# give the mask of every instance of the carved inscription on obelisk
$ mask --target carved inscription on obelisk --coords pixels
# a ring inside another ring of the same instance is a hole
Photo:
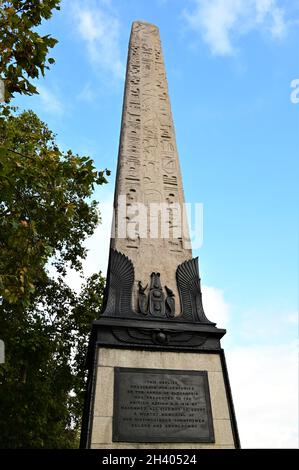
[[[174,298],[179,303],[175,275],[177,266],[192,256],[189,241],[189,233],[182,219],[184,198],[168,90],[158,27],[142,22],[133,22],[130,40],[120,141],[115,199],[115,236],[111,243],[112,248],[122,252],[132,260],[135,271],[135,282],[133,290],[133,308],[138,309],[138,282],[145,286],[149,283],[151,273],[160,273],[161,282],[173,291]],[[145,217],[136,216],[136,203],[142,203],[147,212]],[[166,217],[167,223],[166,231],[162,229],[159,217]],[[125,206],[125,220],[121,220]],[[125,231],[122,231],[121,223],[125,225]]]

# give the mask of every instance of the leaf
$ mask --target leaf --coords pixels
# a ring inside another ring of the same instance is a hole
[[[49,19],[52,15],[53,10],[59,9],[59,0],[49,0],[42,2],[35,0],[31,2],[19,0],[5,2],[6,7],[2,9],[2,15],[0,12],[0,22],[1,44],[0,77],[5,79],[5,98],[8,103],[13,98],[15,93],[29,95],[36,94],[37,90],[33,83],[30,79],[38,78],[40,75],[44,75],[45,71],[49,66],[45,64],[52,64],[56,61],[51,57],[47,60],[48,52],[57,44],[57,40],[49,35],[41,36],[36,28],[41,23],[43,19]]]

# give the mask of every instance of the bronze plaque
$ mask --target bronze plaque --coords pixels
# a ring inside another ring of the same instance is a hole
[[[207,373],[206,371],[169,370],[161,369],[115,368],[114,383],[113,441],[128,442],[215,442]]]

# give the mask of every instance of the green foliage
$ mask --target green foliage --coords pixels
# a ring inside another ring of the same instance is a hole
[[[86,254],[83,242],[86,237],[92,234],[99,220],[96,204],[91,198],[95,185],[105,184],[109,170],[97,171],[89,157],[81,157],[69,151],[63,152],[57,147],[54,134],[31,110],[15,115],[7,105],[0,121],[0,298],[0,335],[6,346],[6,363],[0,367],[0,448],[66,448],[77,447],[78,443],[86,378],[85,363],[87,344],[91,323],[101,309],[104,280],[101,275],[93,275],[87,282],[79,295],[74,292],[62,281],[67,264],[80,272],[82,260]],[[61,277],[56,281],[50,278],[47,269],[51,261]]]
[[[42,36],[35,30],[44,19],[49,19],[52,15],[53,10],[59,10],[60,0],[8,0],[0,2],[0,77],[5,83],[6,101],[9,101],[13,96],[15,92],[23,94],[30,95],[37,93],[37,90],[32,81],[41,75],[44,76],[46,69],[49,69],[49,65],[56,61],[52,58],[47,58],[49,50],[54,47],[57,41],[49,35]]]
[[[69,448],[78,447],[80,426],[83,407],[84,390],[86,379],[85,362],[90,324],[101,307],[104,287],[104,279],[100,273],[91,277],[83,287],[81,293],[77,294],[66,285],[61,278],[56,281],[51,280],[36,293],[35,300],[25,309],[16,304],[9,304],[5,300],[0,308],[0,327],[1,335],[6,345],[6,363],[0,367],[0,448]]]
[[[78,295],[62,281],[68,265],[80,272],[86,251],[83,245],[84,239],[92,234],[100,218],[96,202],[91,200],[95,186],[105,184],[109,171],[97,171],[91,158],[60,150],[52,131],[31,110],[17,114],[17,110],[8,104],[15,93],[32,95],[38,92],[33,82],[56,61],[47,55],[58,41],[49,35],[41,36],[37,28],[44,19],[49,19],[55,9],[59,10],[59,0],[13,0],[0,2],[0,79],[5,81],[6,104],[0,106],[0,337],[5,343],[5,364],[0,366],[0,448],[64,448],[77,447],[83,406],[83,398],[86,379],[85,362],[90,325],[101,309],[104,284],[102,274],[92,275]],[[50,278],[47,268],[52,262],[60,276],[57,281]]]
[[[79,272],[86,251],[82,243],[86,237],[92,234],[99,220],[97,205],[91,198],[95,185],[105,184],[109,170],[97,171],[90,157],[74,155],[72,151],[62,152],[56,144],[55,136],[43,122],[31,111],[15,114],[7,105],[0,121],[0,298],[0,335],[6,346],[6,363],[0,367],[0,448],[69,448],[78,446],[86,378],[85,361],[91,322],[101,309],[104,280],[100,274],[91,276],[79,295],[72,291],[62,280],[68,264]],[[61,277],[56,281],[50,278],[47,269],[51,261]]]
[[[80,271],[82,258],[87,254],[82,243],[86,237],[92,234],[98,222],[96,203],[89,200],[96,185],[106,183],[105,174],[109,174],[108,170],[97,172],[90,157],[74,155],[71,150],[64,153],[58,148],[53,134],[46,125],[30,110],[17,115],[10,114],[0,120],[0,252],[0,295],[9,302],[22,302],[27,305],[37,286],[47,281],[46,263],[52,258],[59,273],[64,274],[67,264]]]

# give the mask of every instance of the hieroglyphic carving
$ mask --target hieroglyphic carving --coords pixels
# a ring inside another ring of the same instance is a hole
[[[140,162],[131,156],[127,158],[125,162],[126,170],[126,180],[135,181],[139,181],[140,179]]]
[[[177,186],[177,176],[173,175],[172,176],[166,175],[164,173],[163,178],[163,182],[165,187],[172,186]]]
[[[152,266],[151,271],[156,272],[160,270],[167,285],[174,285],[167,277],[171,274],[174,279],[176,266],[191,257],[191,252],[183,248],[182,239],[178,230],[180,221],[179,207],[183,202],[182,186],[177,154],[168,89],[158,28],[152,25],[140,21],[133,24],[130,41],[120,147],[119,156],[118,189],[115,193],[126,195],[127,219],[128,228],[130,235],[125,239],[115,241],[115,245],[120,251],[127,252],[132,259],[140,280],[145,286],[146,280],[144,269],[144,259],[147,263],[147,269]],[[146,239],[138,232],[140,225],[134,214],[134,207],[135,203],[142,203],[146,205],[148,215],[146,232],[149,237],[151,231],[150,204],[164,203],[169,204],[166,216],[166,222],[169,229],[165,238]],[[163,266],[158,269],[154,264],[160,253],[163,253]],[[135,306],[138,307],[138,285],[134,286]]]
[[[176,173],[177,168],[176,167],[176,162],[174,158],[170,156],[171,157],[168,157],[162,156],[162,161],[163,169],[166,173],[171,174]]]

